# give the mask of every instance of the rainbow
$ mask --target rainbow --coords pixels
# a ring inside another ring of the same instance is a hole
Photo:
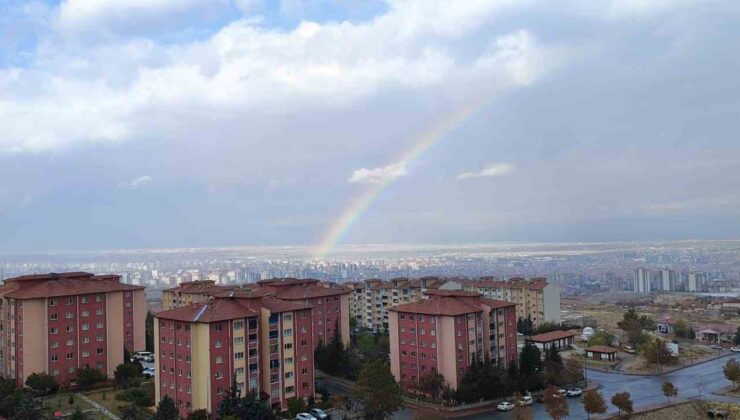
[[[421,156],[425,152],[474,114],[488,102],[489,98],[480,98],[466,104],[442,119],[438,120],[430,127],[422,133],[418,140],[413,142],[413,146],[391,161],[391,165],[396,165],[400,167],[406,167]],[[354,198],[335,221],[324,233],[315,253],[316,258],[322,259],[332,250],[353,225],[365,212],[387,187],[391,185],[396,177],[389,177],[383,181],[372,185],[361,194]]]

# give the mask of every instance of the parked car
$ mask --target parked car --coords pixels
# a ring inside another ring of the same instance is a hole
[[[320,420],[325,420],[330,419],[330,417],[326,412],[321,409],[317,408],[313,408],[308,412],[315,417]]]
[[[740,348],[738,347],[732,347],[731,346],[730,351],[735,352],[740,352]]]
[[[497,410],[500,411],[509,411],[515,408],[514,406],[515,405],[509,402],[505,401],[500,403],[497,406]]]
[[[624,352],[631,354],[636,354],[636,350],[633,347],[629,346],[624,346],[623,348]]]
[[[295,420],[319,420],[312,415],[308,413],[300,413],[296,415]]]
[[[146,351],[139,351],[135,353],[134,352],[133,359],[138,360],[146,361],[145,359],[151,358],[153,361],[153,353]]]
[[[582,395],[582,390],[579,388],[575,388],[568,390],[566,394],[569,397],[577,397]]]
[[[533,404],[533,400],[531,396],[524,396],[516,403],[521,406],[528,406]]]
[[[155,369],[151,367],[147,368],[145,368],[142,373],[142,375],[146,378],[153,378],[155,375]]]
[[[713,349],[722,350],[723,348],[722,346],[717,344],[714,344],[710,346]]]
[[[567,395],[567,391],[564,389],[559,389],[558,392],[559,396],[565,396]]]

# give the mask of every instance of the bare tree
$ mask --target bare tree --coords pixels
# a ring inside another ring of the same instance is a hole
[[[697,390],[699,394],[699,398],[702,398],[702,396],[705,390],[705,384],[703,380],[699,377],[698,377],[695,382],[695,385]]]

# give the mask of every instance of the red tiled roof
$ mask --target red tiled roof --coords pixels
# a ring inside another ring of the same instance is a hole
[[[184,322],[196,322],[209,323],[255,316],[259,316],[258,312],[244,305],[233,299],[213,299],[208,301],[193,305],[177,308],[171,310],[159,312],[155,316],[162,319],[174,320]]]
[[[472,313],[482,312],[482,308],[466,301],[455,297],[445,297],[447,298],[421,301],[404,304],[389,308],[390,311],[431,315],[435,315],[454,316]]]
[[[515,307],[516,303],[499,300],[493,299],[481,298],[481,303],[482,303],[488,306],[492,309],[499,309],[509,307]]]
[[[427,295],[434,296],[461,297],[480,297],[481,295],[480,293],[476,292],[457,290],[447,290],[436,289],[432,290],[428,290],[424,293]]]
[[[314,284],[319,282],[319,280],[313,279],[284,278],[274,278],[272,279],[261,280],[256,283],[262,286],[288,286],[297,285]]]
[[[595,345],[587,348],[584,350],[587,351],[601,353],[614,353],[618,352],[618,349],[613,347],[602,345]]]
[[[269,296],[260,299],[260,305],[264,307],[273,313],[285,312],[303,310],[312,308],[314,306],[310,305],[292,301],[287,301],[279,299]]]
[[[571,337],[578,334],[574,331],[565,331],[557,330],[528,337],[527,340],[541,343],[545,343],[553,341],[560,339]]]
[[[13,279],[6,279],[5,282],[11,281],[0,288],[0,295],[10,298],[19,299],[32,299],[45,298],[120,291],[143,290],[143,286],[131,285],[119,282],[120,277],[116,275],[102,275],[98,276],[88,273],[69,273],[55,274],[49,275],[38,275],[17,277]],[[31,285],[21,287],[18,282],[25,282],[35,280]]]
[[[347,294],[351,292],[351,290],[343,286],[336,284],[326,286],[315,284],[306,285],[292,286],[288,288],[275,290],[275,296],[281,299],[292,300],[298,300]]]

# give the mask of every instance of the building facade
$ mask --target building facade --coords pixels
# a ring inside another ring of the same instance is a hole
[[[550,283],[544,278],[539,277],[528,279],[520,277],[515,277],[505,281],[488,277],[484,277],[478,280],[463,282],[463,289],[480,293],[482,297],[516,303],[517,319],[531,319],[535,329],[546,322],[561,324],[560,307],[560,290],[558,285]]]
[[[46,373],[55,377],[58,383],[65,385],[75,381],[79,369],[86,367],[97,369],[112,378],[116,366],[124,362],[124,348],[131,352],[145,349],[145,321],[147,306],[143,287],[123,284],[118,275],[97,275],[81,272],[72,272],[22,276],[6,279],[0,290],[0,362],[2,377],[16,379],[20,387],[31,373]]]
[[[312,342],[316,345],[320,342],[328,343],[338,327],[340,336],[346,347],[350,344],[349,324],[350,312],[350,296],[351,290],[336,283],[330,282],[323,282],[313,279],[282,278],[263,280],[254,284],[232,285],[218,285],[211,281],[203,281],[187,282],[163,291],[163,309],[167,310],[204,302],[216,296],[225,296],[230,293],[240,294],[253,293],[262,296],[272,296],[284,301],[293,302],[310,306],[314,312],[311,319],[315,323],[312,327],[314,334]]]
[[[513,303],[483,298],[479,293],[462,291],[439,291],[427,291],[427,299],[396,306],[389,309],[389,329],[391,370],[396,380],[404,387],[419,387],[420,377],[435,372],[440,373],[452,388],[456,388],[465,371],[476,359],[481,360],[485,359],[506,365],[517,358],[516,309]]]
[[[636,293],[650,293],[651,291],[652,274],[649,269],[643,268],[639,268],[634,271],[633,284],[633,291]]]
[[[252,391],[274,408],[286,409],[288,398],[307,398],[314,395],[312,308],[303,304],[285,301],[260,294],[240,292],[229,296],[219,296],[204,302],[160,312],[155,315],[155,366],[159,375],[155,387],[155,396],[158,401],[166,395],[173,399],[182,417],[195,410],[202,409],[214,414],[233,383],[243,396]]]

